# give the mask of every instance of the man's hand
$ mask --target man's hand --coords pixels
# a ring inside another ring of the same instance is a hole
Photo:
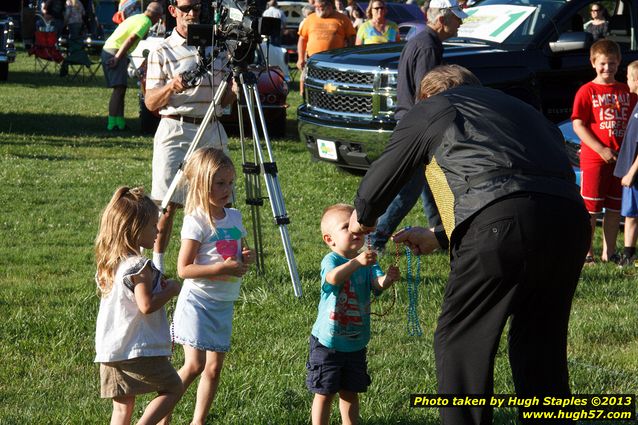
[[[169,82],[171,89],[172,93],[177,94],[182,92],[188,88],[185,84],[183,80],[181,75],[177,75]]]
[[[349,225],[349,231],[354,234],[358,235],[371,233],[376,227],[370,227],[359,223],[356,210],[354,210],[350,218]]]
[[[238,99],[240,95],[240,86],[234,78],[232,79],[231,90],[232,92]]]
[[[434,232],[426,228],[418,227],[409,227],[401,230],[392,236],[392,240],[398,243],[403,243],[406,245],[417,255],[429,254],[436,249],[440,248],[440,246]]]
[[[107,63],[106,63],[109,68],[115,68],[117,65],[119,61],[119,58],[116,56],[114,56],[108,60]]]
[[[302,72],[306,63],[306,55],[307,41],[304,37],[300,35],[298,38],[297,45],[297,52],[298,56],[297,67]]]

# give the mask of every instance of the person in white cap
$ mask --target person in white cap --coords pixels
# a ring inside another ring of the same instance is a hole
[[[424,75],[429,71],[442,63],[443,47],[442,42],[447,39],[456,36],[463,19],[467,18],[467,14],[462,11],[456,0],[432,0],[427,11],[427,24],[425,29],[406,44],[401,54],[398,68],[397,107],[395,111],[395,118],[399,121],[414,105],[418,87]],[[422,173],[416,173],[405,185],[388,207],[385,213],[379,218],[375,232],[370,235],[370,242],[374,250],[383,252],[388,239],[403,219],[415,205],[421,195],[424,212],[428,221],[428,227],[434,230],[440,230],[442,223],[430,189]]]
[[[404,48],[401,55],[398,70],[399,74],[397,92],[397,108],[394,115],[399,121],[405,113],[411,109],[414,104],[420,82],[424,75],[430,70],[442,62],[443,47],[442,42],[457,35],[458,29],[467,15],[460,7],[457,0],[432,0],[427,11],[427,24],[426,29],[409,41]]]

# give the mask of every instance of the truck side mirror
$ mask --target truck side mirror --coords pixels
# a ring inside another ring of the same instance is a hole
[[[593,42],[592,34],[585,32],[567,32],[560,35],[557,41],[551,42],[549,44],[550,50],[554,53],[570,52],[572,51],[585,50],[589,48]]]

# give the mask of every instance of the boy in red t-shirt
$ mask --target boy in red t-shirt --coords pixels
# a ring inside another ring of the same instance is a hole
[[[618,44],[610,40],[602,39],[592,45],[590,51],[591,64],[596,71],[596,78],[579,89],[575,97],[572,115],[573,129],[581,140],[580,168],[582,172],[581,183],[581,192],[587,209],[591,216],[592,234],[595,229],[597,215],[605,209],[603,221],[603,247],[601,257],[602,261],[618,261],[619,257],[616,253],[616,240],[619,228],[622,191],[620,180],[613,175],[613,170],[630,115],[635,103],[628,86],[615,80],[615,76],[621,60],[621,54]],[[591,244],[586,259],[586,264],[594,263],[593,248]]]

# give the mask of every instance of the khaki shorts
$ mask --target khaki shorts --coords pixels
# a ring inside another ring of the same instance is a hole
[[[180,391],[181,381],[177,373],[167,357],[163,356],[156,357],[141,357],[117,362],[105,363],[100,364],[101,398],[110,398],[156,392],[162,392],[175,393]]]
[[[160,122],[154,138],[154,142],[152,166],[152,184],[151,199],[159,203],[163,200],[199,128],[197,124],[183,123],[178,120],[163,118]],[[227,151],[226,145],[228,141],[225,131],[222,125],[215,121],[207,127],[197,148],[212,147]],[[171,199],[173,203],[184,205],[187,191],[186,179],[184,177]]]

